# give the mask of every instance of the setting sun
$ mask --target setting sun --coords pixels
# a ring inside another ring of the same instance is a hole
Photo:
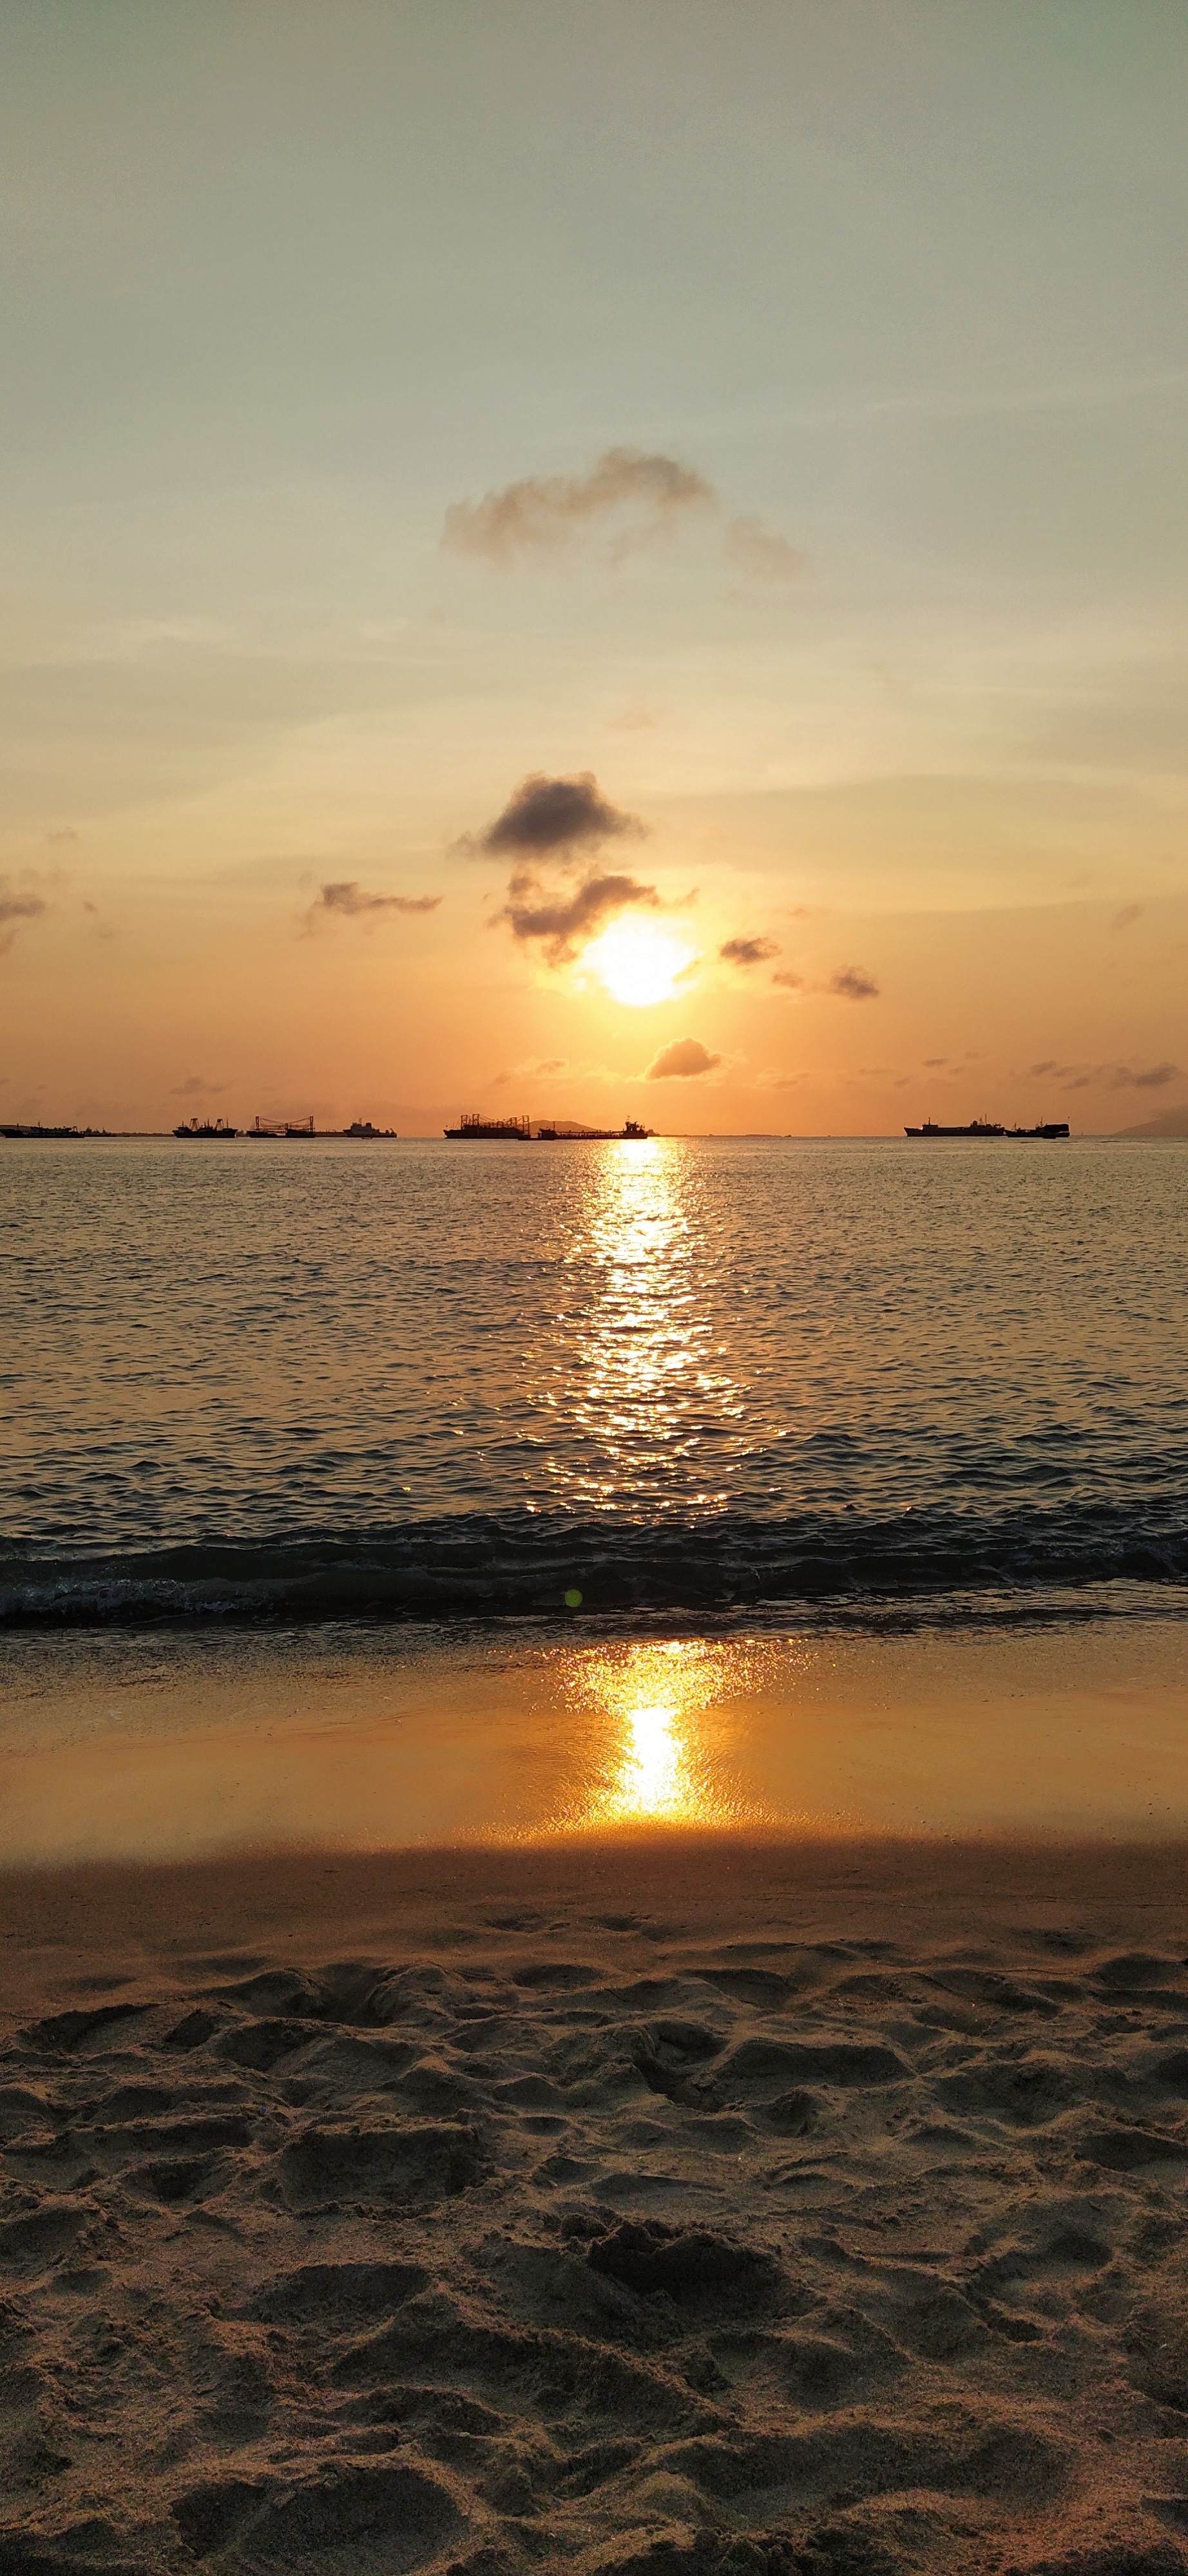
[[[695,952],[672,935],[648,923],[620,919],[584,952],[582,968],[592,969],[614,1000],[637,1008],[653,1005],[671,999],[684,972],[692,964]]]

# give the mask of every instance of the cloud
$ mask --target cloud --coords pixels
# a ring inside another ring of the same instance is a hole
[[[424,896],[415,898],[366,892],[356,881],[341,881],[324,884],[306,916],[307,925],[312,928],[319,916],[376,917],[386,914],[426,914],[437,908],[443,898]]]
[[[36,891],[35,880],[26,876],[18,887],[8,875],[0,875],[0,954],[7,953],[16,938],[16,925],[44,916],[48,908],[45,898]]]
[[[620,445],[604,452],[585,475],[532,476],[488,492],[478,502],[460,501],[446,508],[441,537],[442,550],[504,567],[526,560],[557,559],[590,534],[619,522],[608,549],[612,562],[672,531],[692,513],[711,513],[721,521],[722,503],[713,485],[698,469],[666,455]],[[733,570],[748,579],[785,585],[801,577],[805,560],[788,539],[751,514],[727,520],[722,535],[723,554]]]
[[[1181,1067],[1171,1062],[1163,1061],[1145,1069],[1133,1070],[1128,1067],[1119,1066],[1113,1071],[1112,1088],[1135,1088],[1143,1090],[1152,1090],[1162,1088],[1168,1083],[1180,1077]]]
[[[457,502],[446,510],[441,541],[444,550],[505,565],[525,556],[556,555],[587,530],[626,509],[635,513],[639,536],[657,535],[672,525],[683,511],[717,504],[713,488],[697,470],[669,457],[626,447],[607,449],[585,476],[531,477],[487,493],[478,503]]]
[[[1126,930],[1142,917],[1143,906],[1135,901],[1123,906],[1112,920],[1111,929],[1116,933]]]
[[[645,1078],[649,1080],[696,1077],[710,1072],[723,1062],[721,1054],[709,1052],[700,1042],[691,1037],[672,1042],[660,1050],[647,1067]]]
[[[772,984],[790,991],[803,993],[806,997],[821,996],[845,999],[854,1003],[880,996],[880,987],[863,969],[850,965],[839,968],[823,982],[812,982],[795,972],[780,970],[773,974]]]
[[[724,550],[734,568],[750,577],[770,582],[787,583],[800,578],[805,566],[805,558],[788,540],[776,531],[767,528],[756,516],[733,518],[725,531]]]
[[[880,987],[862,970],[852,965],[837,969],[823,989],[832,995],[856,1002],[879,996]]]
[[[618,715],[607,720],[607,730],[630,733],[655,729],[661,722],[660,715],[645,706],[633,706],[625,709]]]
[[[720,960],[742,967],[750,967],[767,961],[780,953],[779,944],[767,937],[734,937],[721,944],[718,953]]]
[[[941,1056],[922,1060],[925,1069],[939,1069],[948,1064],[949,1058]]]
[[[611,838],[640,838],[647,829],[638,818],[615,807],[601,795],[593,772],[570,777],[550,777],[535,772],[522,780],[503,810],[477,839],[466,838],[460,846],[482,856],[542,857],[595,848]]]
[[[200,1075],[191,1073],[182,1082],[172,1088],[172,1097],[185,1098],[216,1097],[225,1093],[228,1088],[227,1083],[212,1083]]]
[[[1062,1064],[1050,1059],[1028,1067],[1028,1072],[1034,1077],[1049,1077],[1072,1090],[1100,1087],[1119,1089],[1157,1090],[1181,1077],[1183,1069],[1173,1062],[1163,1060],[1147,1067],[1134,1067],[1114,1061],[1095,1065],[1081,1063]]]
[[[612,874],[590,877],[572,893],[550,894],[529,871],[514,872],[508,887],[508,900],[491,925],[505,921],[521,944],[541,943],[548,963],[556,968],[567,963],[613,919],[629,908],[662,909],[656,887],[642,884],[629,876]]]
[[[556,1076],[570,1069],[570,1060],[562,1058],[546,1058],[529,1057],[509,1068],[503,1070],[493,1077],[492,1087],[504,1086],[513,1081],[529,1080],[534,1076]]]

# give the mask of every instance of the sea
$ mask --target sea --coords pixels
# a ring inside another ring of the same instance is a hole
[[[1178,1141],[658,1138],[632,1142],[455,1143],[443,1139],[3,1139],[3,1236],[0,1431],[0,1867],[180,1858],[265,1846],[391,1849],[511,1834],[642,1829],[1188,1834],[1188,1293],[1188,1147]]]
[[[4,1140],[0,1446],[0,1618],[8,1629],[184,1623],[678,1620],[687,1624],[914,1615],[967,1620],[989,1601],[1029,1616],[1078,1599],[1115,1612],[1156,1587],[1173,1610],[1188,1579],[1188,1146],[1178,1141],[679,1138],[633,1143],[454,1143],[444,1140]]]

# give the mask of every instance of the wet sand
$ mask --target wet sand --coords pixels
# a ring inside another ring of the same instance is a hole
[[[111,2570],[529,2571],[891,2576],[906,2570],[1153,2576],[1188,2566],[1188,1938],[1188,1840],[1038,1841],[619,1829],[513,1845],[363,1854],[321,1849],[10,1871],[0,1879],[3,2034],[0,2068],[0,2356],[4,2401],[0,2565],[8,2576]]]

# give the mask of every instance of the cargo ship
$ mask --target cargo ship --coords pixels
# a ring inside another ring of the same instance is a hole
[[[219,1118],[212,1122],[199,1120],[195,1117],[178,1125],[173,1132],[177,1138],[218,1139],[237,1137],[239,1131]]]
[[[538,1141],[647,1141],[655,1133],[635,1120],[627,1120],[619,1130],[599,1130],[574,1122],[557,1122],[540,1126],[537,1130]]]
[[[638,1122],[630,1119],[618,1130],[599,1130],[575,1121],[551,1121],[535,1125],[528,1115],[491,1120],[481,1113],[463,1113],[458,1126],[442,1131],[447,1139],[466,1141],[646,1141],[654,1133]]]
[[[917,1127],[905,1127],[904,1134],[910,1138],[939,1139],[970,1138],[1055,1139],[1069,1137],[1070,1130],[1067,1122],[1045,1122],[1031,1128],[1019,1127],[1007,1128],[1004,1124],[982,1120],[974,1120],[966,1125],[950,1126],[927,1122]]]

